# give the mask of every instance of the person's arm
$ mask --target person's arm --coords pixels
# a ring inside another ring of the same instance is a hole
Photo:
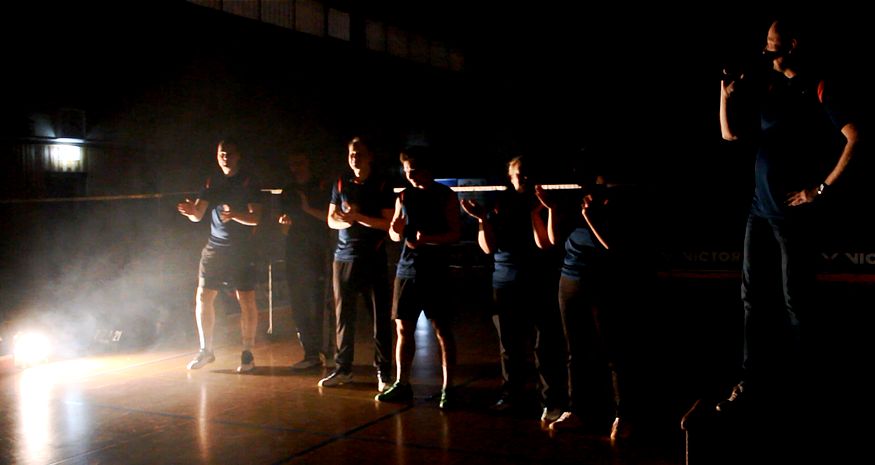
[[[349,211],[345,212],[336,208],[336,204],[330,204],[328,212],[328,225],[333,229],[345,229],[356,223],[369,228],[387,231],[394,214],[394,210],[390,208],[388,209],[381,209],[381,217],[373,217],[359,213],[355,205],[351,205]]]
[[[448,227],[447,231],[436,234],[417,234],[417,244],[441,245],[445,245],[458,242],[461,236],[461,223],[457,206],[459,203],[458,198],[455,192],[451,191],[442,213],[445,217]]]
[[[220,217],[223,222],[226,222],[232,220],[247,226],[257,226],[261,218],[262,210],[262,205],[258,203],[248,203],[246,211],[241,211],[230,209],[224,210],[220,212]]]
[[[831,186],[840,179],[846,168],[856,152],[859,144],[859,134],[856,125],[852,123],[847,123],[841,128],[841,132],[845,138],[846,141],[841,154],[835,165],[823,183],[827,186]],[[818,191],[821,186],[816,186],[811,188],[789,194],[787,202],[789,206],[798,206],[814,201],[819,194]]]
[[[603,202],[599,199],[594,199],[590,194],[584,197],[581,213],[589,228],[595,237],[606,250],[610,249],[605,233],[606,229],[605,220],[603,213],[604,204],[596,206],[594,202]]]
[[[495,238],[493,228],[487,217],[486,209],[474,200],[470,199],[460,201],[463,210],[469,215],[478,221],[478,244],[483,252],[487,254],[492,254],[495,250]]]
[[[192,222],[200,222],[208,208],[209,202],[199,198],[194,201],[187,199],[183,202],[177,204],[177,209],[182,215],[187,217]]]
[[[729,141],[734,141],[738,139],[738,136],[730,120],[730,110],[732,95],[735,91],[736,82],[734,80],[729,82],[721,81],[721,95],[719,116],[720,120],[721,134],[723,139]]]
[[[835,166],[827,177],[824,183],[829,186],[833,185],[841,176],[856,152],[858,147],[860,135],[857,126],[853,123],[847,123],[840,129],[846,141],[841,154]]]
[[[388,231],[390,239],[395,242],[400,242],[403,236],[406,223],[406,219],[404,215],[402,202],[400,196],[396,199],[396,203],[393,217],[390,223]]]
[[[377,217],[373,217],[358,213],[354,208],[349,212],[353,214],[356,222],[366,227],[379,230],[388,231],[391,222],[394,214],[394,210],[390,208],[386,209],[381,209],[381,216]]]
[[[332,203],[328,205],[327,220],[329,228],[337,230],[346,229],[352,226],[354,222],[347,214],[338,209],[336,204]]]
[[[555,245],[558,234],[557,230],[558,226],[555,217],[554,212],[556,205],[548,199],[541,185],[535,185],[535,194],[540,203],[539,207],[534,209],[531,214],[534,238],[537,247],[541,249],[547,249]],[[542,213],[543,209],[547,209],[547,218],[545,223]]]

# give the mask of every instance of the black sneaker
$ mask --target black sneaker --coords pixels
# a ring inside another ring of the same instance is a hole
[[[187,365],[187,369],[192,370],[199,369],[206,365],[215,361],[215,357],[212,351],[204,349],[201,349],[198,353],[195,358],[190,361]]]
[[[413,399],[413,392],[410,384],[403,384],[397,381],[381,393],[375,396],[375,400],[382,402],[403,403],[411,402]]]
[[[503,392],[499,398],[494,404],[490,406],[490,410],[494,412],[501,413],[508,412],[514,410],[517,404],[514,399],[514,396],[507,392]]]
[[[247,373],[252,371],[255,367],[253,354],[248,350],[244,350],[241,354],[241,364],[237,368],[237,373]]]
[[[318,356],[316,357],[307,357],[300,361],[291,365],[291,369],[297,371],[309,370],[310,369],[321,365],[322,363]]]
[[[342,385],[351,382],[353,377],[351,371],[346,371],[339,369],[335,369],[324,378],[318,382],[318,386],[323,387],[334,387]]]
[[[456,404],[455,400],[455,396],[451,389],[442,389],[438,406],[440,409],[445,411],[453,408]]]

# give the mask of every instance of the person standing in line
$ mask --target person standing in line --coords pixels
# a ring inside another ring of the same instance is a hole
[[[516,157],[507,164],[507,173],[512,189],[501,193],[493,210],[489,212],[474,200],[462,200],[463,210],[478,221],[478,242],[483,252],[494,255],[493,285],[494,323],[498,333],[503,381],[501,396],[492,408],[497,411],[518,410],[523,403],[524,389],[527,383],[528,361],[533,354],[540,383],[540,393],[543,410],[541,420],[546,424],[556,420],[567,407],[567,389],[568,375],[565,360],[565,341],[556,297],[558,277],[558,267],[551,252],[552,242],[547,236],[553,228],[547,224],[554,220],[554,205],[547,202],[541,190],[537,195],[529,177],[530,168],[524,157]]]
[[[313,175],[310,156],[301,152],[292,152],[288,158],[288,166],[293,179],[283,189],[280,201],[281,214],[278,221],[285,236],[285,262],[291,309],[299,340],[304,352],[304,358],[291,366],[293,370],[306,370],[326,363],[333,363],[333,351],[323,341],[323,328],[328,265],[328,246],[329,229],[325,221],[329,194],[327,187]]]
[[[381,393],[390,381],[392,360],[391,355],[392,338],[389,303],[389,287],[385,242],[393,210],[394,194],[386,181],[375,172],[373,165],[373,155],[361,137],[355,137],[348,143],[348,163],[352,173],[339,178],[333,186],[327,216],[328,227],[338,230],[338,239],[333,261],[333,284],[336,324],[336,340],[335,369],[318,382],[319,387],[336,387],[352,381],[355,343],[356,297],[361,293],[372,313],[375,350],[374,364],[377,369],[377,388]]]
[[[410,402],[413,398],[410,376],[416,348],[415,337],[416,323],[423,312],[434,328],[440,349],[443,380],[439,405],[444,410],[452,407],[453,400],[451,391],[456,357],[455,339],[451,327],[451,316],[447,296],[450,292],[448,246],[459,241],[461,233],[458,198],[453,190],[435,181],[430,160],[424,147],[410,147],[401,153],[400,158],[405,176],[413,188],[405,188],[398,196],[389,234],[393,241],[403,243],[394,283],[392,314],[395,321],[397,334],[396,349],[397,375],[395,383],[374,399],[383,402]]]
[[[242,154],[238,143],[227,137],[218,144],[216,159],[222,174],[209,177],[194,202],[189,199],[177,204],[177,211],[193,222],[199,222],[209,212],[211,229],[209,238],[201,254],[195,312],[201,351],[186,365],[189,370],[199,369],[214,361],[213,342],[215,315],[214,302],[219,290],[225,285],[235,289],[241,313],[242,354],[237,373],[248,373],[255,367],[252,349],[255,343],[258,318],[258,310],[255,297],[255,245],[252,239],[254,227],[258,225],[262,214],[262,203],[260,193],[248,172],[241,168]]]
[[[635,312],[646,306],[641,299],[648,295],[648,280],[652,278],[643,237],[651,223],[647,221],[637,190],[634,186],[608,186],[603,176],[591,176],[590,182],[584,183],[584,194],[570,234],[565,241],[565,253],[559,281],[558,301],[567,343],[569,379],[569,407],[556,421],[549,424],[550,431],[578,429],[584,427],[588,421],[601,420],[602,402],[596,402],[608,385],[613,398],[613,421],[610,433],[611,442],[628,439],[631,433],[631,419],[638,411],[633,402],[631,363],[635,342],[630,340],[635,323]]]

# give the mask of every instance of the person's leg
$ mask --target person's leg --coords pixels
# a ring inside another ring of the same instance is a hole
[[[442,266],[437,266],[432,269],[421,270],[417,274],[417,283],[419,291],[416,301],[415,311],[407,315],[407,320],[414,324],[421,310],[432,325],[441,351],[441,362],[443,381],[439,404],[440,409],[449,409],[453,407],[455,397],[452,393],[456,363],[456,344],[451,324],[453,319],[452,302],[449,297],[451,286],[450,282],[449,269]]]
[[[255,296],[255,291],[254,290],[236,290],[236,296],[241,310],[240,321],[242,343],[241,362],[237,369],[237,373],[244,373],[252,371],[255,367],[252,351],[255,343],[258,321],[258,311]]]
[[[811,225],[807,224],[800,218],[793,218],[786,221],[772,221],[772,228],[781,251],[782,288],[784,299],[785,317],[782,350],[778,353],[781,357],[777,372],[779,385],[776,390],[781,393],[782,401],[790,405],[802,399],[787,393],[799,392],[801,383],[819,381],[821,377],[809,372],[815,351],[811,350],[812,341],[806,319],[811,313],[811,309],[816,308],[815,300],[818,294],[814,291],[817,284],[815,262],[816,252],[812,244]]]
[[[255,294],[255,290],[236,290],[237,299],[241,309],[241,318],[240,322],[243,351],[251,351],[255,344],[258,321],[258,311]]]
[[[396,358],[396,379],[398,383],[405,384],[409,384],[412,365],[415,355],[415,334],[416,322],[397,319],[395,321],[397,339],[395,356]]]
[[[212,351],[215,319],[215,312],[214,301],[227,273],[228,261],[226,255],[208,245],[202,249],[198,272],[198,287],[196,291],[195,314],[201,351],[202,350]]]
[[[297,335],[304,352],[304,362],[313,361],[317,362],[322,345],[321,318],[322,301],[323,295],[314,261],[308,260],[306,255],[286,255],[286,272],[292,316],[297,330]]]
[[[214,289],[206,289],[199,286],[196,292],[196,298],[195,315],[198,332],[200,349],[198,353],[187,365],[187,369],[192,370],[201,368],[216,360],[213,351],[213,340],[215,316],[214,301],[218,291]]]
[[[382,382],[388,382],[392,368],[392,340],[393,330],[392,301],[390,285],[388,280],[386,254],[378,254],[375,262],[368,267],[370,292],[365,295],[370,297],[373,327],[373,336],[375,348],[374,365],[377,369],[377,375]]]
[[[558,307],[556,278],[552,283],[542,282],[529,299],[528,310],[534,319],[537,330],[537,335],[535,345],[535,360],[541,386],[540,391],[542,400],[544,404],[544,420],[556,419],[560,413],[568,409],[568,386],[567,345],[562,327],[562,319]]]
[[[415,355],[415,333],[418,311],[416,282],[411,279],[396,278],[394,282],[392,306],[392,316],[394,320],[396,329],[395,357],[396,367],[396,379],[394,384],[387,388],[375,397],[376,401],[389,402],[408,402],[412,400],[413,394],[409,381],[413,362]]]
[[[588,278],[574,279],[562,275],[559,280],[558,293],[558,301],[567,347],[567,364],[569,376],[568,391],[569,400],[567,410],[555,421],[549,424],[550,430],[573,429],[582,427],[581,417],[588,395],[593,389],[591,380],[586,377],[592,372],[593,344],[594,331],[591,310],[593,303],[591,291],[584,287],[593,283],[583,283]]]
[[[209,351],[213,351],[213,342],[215,319],[215,311],[214,302],[217,295],[218,291],[214,289],[206,289],[202,287],[198,287],[196,291],[196,301],[195,314],[199,338],[200,349]]]
[[[636,419],[635,394],[632,390],[634,382],[631,378],[629,353],[635,341],[630,338],[631,327],[628,323],[635,319],[636,299],[642,298],[646,291],[637,256],[621,258],[615,255],[604,271],[605,278],[600,293],[601,297],[591,309],[600,347],[605,356],[610,378],[610,389],[613,396],[613,421],[610,438],[612,442],[629,438],[631,431],[631,423]]]
[[[356,288],[353,280],[356,263],[352,262],[334,262],[333,285],[335,302],[337,350],[335,356],[338,371],[350,373],[354,362],[355,340],[356,306]]]
[[[317,383],[319,387],[334,387],[350,382],[352,378],[352,368],[354,360],[354,351],[356,312],[356,301],[357,287],[355,275],[357,263],[353,262],[333,262],[333,289],[335,305],[336,333],[336,339],[335,368]]]
[[[530,338],[527,329],[525,314],[529,310],[525,308],[526,304],[526,289],[522,288],[520,282],[513,286],[493,289],[493,300],[495,311],[493,319],[498,335],[503,382],[501,397],[493,407],[498,410],[503,410],[511,407],[521,400],[523,390],[526,383],[526,376],[529,356]]]
[[[416,321],[397,319],[395,321],[397,334],[396,349],[396,381],[379,394],[375,395],[375,400],[382,402],[409,402],[413,400],[413,392],[410,383],[410,375],[415,354],[415,337]]]
[[[768,357],[768,347],[772,335],[766,334],[770,322],[769,301],[771,296],[766,287],[771,280],[770,265],[772,252],[775,244],[774,235],[767,219],[750,214],[746,225],[743,249],[741,296],[744,311],[743,330],[743,348],[740,380],[732,389],[728,398],[717,404],[716,409],[725,413],[742,403],[735,403],[741,399],[751,397],[751,387],[762,383],[762,377],[765,372],[763,365]]]
[[[766,242],[771,236],[767,230],[768,224],[765,219],[750,215],[748,219],[745,232],[743,254],[741,295],[744,311],[744,336],[742,370],[742,379],[740,384],[751,383],[757,376],[760,337],[758,333],[762,316],[761,303],[767,293],[758,285],[769,273],[760,265],[764,260],[764,255],[768,248]]]
[[[198,369],[215,360],[213,352],[213,340],[215,320],[215,311],[214,302],[217,295],[221,280],[218,276],[222,271],[221,261],[216,251],[206,245],[202,251],[199,264],[198,283],[195,299],[195,316],[199,339],[200,351],[187,365],[188,369]]]
[[[231,272],[231,283],[236,290],[236,298],[241,310],[240,319],[240,324],[242,344],[241,362],[237,369],[237,373],[244,373],[253,370],[255,366],[252,351],[255,343],[258,321],[258,310],[255,297],[256,277],[255,253],[249,244],[229,250],[229,262],[233,268]]]
[[[448,319],[444,318],[430,320],[433,327],[441,350],[441,359],[443,379],[442,391],[452,388],[456,362],[456,344],[454,334]]]

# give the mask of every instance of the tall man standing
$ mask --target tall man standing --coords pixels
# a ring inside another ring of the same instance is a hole
[[[372,313],[375,348],[374,364],[377,369],[378,390],[382,392],[391,377],[391,362],[392,338],[389,303],[389,290],[385,244],[387,233],[393,212],[394,195],[388,184],[375,173],[372,166],[373,156],[361,137],[355,137],[348,143],[348,164],[352,172],[339,178],[333,186],[328,210],[327,221],[330,228],[338,230],[338,240],[333,262],[333,284],[336,318],[336,368],[317,384],[322,387],[333,387],[351,382],[355,343],[356,300],[357,294],[362,294]]]
[[[230,138],[218,143],[216,159],[222,175],[210,176],[195,201],[187,199],[177,205],[178,211],[192,222],[200,222],[209,209],[211,229],[209,239],[201,254],[195,313],[199,335],[200,351],[186,367],[191,370],[198,369],[214,361],[213,342],[215,315],[214,302],[220,288],[227,286],[234,289],[241,309],[241,325],[242,345],[241,362],[237,369],[238,374],[254,370],[254,359],[251,350],[254,345],[258,316],[255,294],[255,252],[252,238],[254,227],[258,225],[262,211],[260,195],[250,175],[241,168],[241,153],[238,143]]]
[[[741,298],[744,306],[744,348],[741,380],[733,389],[728,399],[717,406],[718,411],[730,410],[746,404],[753,398],[764,399],[766,392],[796,391],[801,391],[801,374],[802,322],[812,311],[816,251],[812,246],[812,230],[818,227],[810,204],[819,202],[841,178],[857,148],[859,137],[857,128],[830,83],[818,76],[805,60],[805,47],[797,25],[787,19],[771,23],[763,53],[770,67],[765,78],[750,85],[727,78],[721,83],[720,123],[724,140],[751,138],[756,141],[755,188],[744,239]],[[779,335],[764,329],[775,315],[783,316],[791,333],[779,360],[765,356]],[[765,264],[781,274],[783,305],[769,307],[770,292],[762,285],[771,275]],[[758,125],[745,126],[740,118],[738,99],[752,98],[759,117]],[[744,134],[745,127],[755,130]]]

